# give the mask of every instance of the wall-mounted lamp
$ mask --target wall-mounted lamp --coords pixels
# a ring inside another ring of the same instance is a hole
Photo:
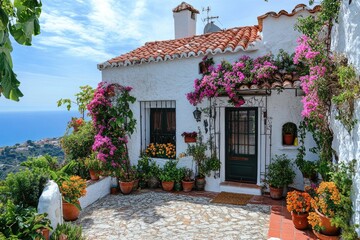
[[[201,121],[201,112],[198,108],[197,106],[195,111],[194,109],[193,115],[196,121],[199,122]]]

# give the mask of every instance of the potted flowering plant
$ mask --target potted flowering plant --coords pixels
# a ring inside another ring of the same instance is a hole
[[[339,228],[332,224],[332,218],[337,214],[337,210],[341,202],[340,193],[337,187],[334,182],[321,182],[319,186],[315,191],[315,196],[311,200],[311,204],[315,211],[310,213],[308,218],[309,222],[313,229],[315,234],[318,235],[319,233],[328,236],[334,236],[339,235]]]
[[[86,195],[86,180],[74,175],[69,177],[62,181],[60,185],[60,189],[63,199],[63,216],[66,221],[72,221],[77,219],[79,215],[81,208],[80,204],[78,199],[81,197]]]
[[[129,164],[125,164],[116,169],[116,176],[117,176],[119,180],[119,184],[121,192],[126,195],[126,194],[130,194],[133,189],[134,185],[135,175],[135,173]]]
[[[94,153],[89,156],[85,158],[84,163],[85,167],[89,170],[91,180],[95,181],[99,180],[99,176],[101,175],[102,167],[103,169],[102,165],[103,165],[101,161],[97,159],[95,154]]]
[[[184,137],[185,144],[186,143],[191,143],[196,142],[197,134],[197,132],[193,131],[195,132],[184,132],[180,135],[183,137]]]
[[[84,122],[83,118],[76,118],[72,117],[71,121],[68,123],[68,127],[72,128],[71,127],[74,129],[74,132],[77,132],[79,127],[84,124]]]
[[[311,198],[308,192],[290,191],[292,192],[288,192],[286,199],[287,207],[287,211],[291,212],[292,218],[295,228],[296,228],[300,230],[306,229],[308,226],[308,222],[307,217],[308,217],[311,206]]]
[[[146,155],[150,157],[160,158],[175,159],[176,155],[176,148],[174,144],[170,143],[164,144],[154,143],[150,143],[146,150],[145,151]]]

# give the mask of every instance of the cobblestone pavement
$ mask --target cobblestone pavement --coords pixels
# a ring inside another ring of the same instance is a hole
[[[176,194],[157,192],[142,192],[138,194],[125,195],[109,195],[93,204],[83,210],[77,223],[82,225],[84,234],[88,240],[132,239],[160,239],[164,240],[171,239],[258,239],[267,239],[268,227],[270,212],[270,207],[263,205],[252,205],[242,206],[218,204],[212,204],[208,202],[212,199],[204,197],[196,197]]]

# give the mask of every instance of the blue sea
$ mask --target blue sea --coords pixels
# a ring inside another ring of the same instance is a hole
[[[35,141],[47,138],[59,137],[63,136],[66,131],[67,124],[71,119],[71,117],[78,117],[82,116],[77,112],[73,111],[44,111],[40,112],[0,112],[0,147],[7,146],[11,146],[17,143],[23,143],[29,140]]]

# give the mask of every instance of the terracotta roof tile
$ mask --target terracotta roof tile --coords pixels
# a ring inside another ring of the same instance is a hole
[[[238,27],[211,33],[184,38],[164,41],[157,41],[145,43],[145,45],[130,52],[111,59],[98,65],[99,70],[109,67],[125,66],[150,62],[154,62],[170,60],[177,58],[205,55],[211,53],[211,54],[222,53],[229,51],[234,52],[251,48],[253,49],[257,41],[261,40],[260,32],[262,32],[263,20],[268,17],[272,17],[277,18],[284,15],[289,17],[293,16],[299,12],[305,10],[311,13],[315,13],[321,10],[321,6],[316,6],[312,9],[307,8],[305,4],[300,4],[295,7],[291,13],[281,9],[280,13],[270,12],[258,17],[259,26],[242,27]],[[189,4],[182,2],[180,5],[173,9],[174,12],[178,12],[184,10],[189,10],[195,13],[200,13]]]
[[[222,52],[229,51],[234,52],[239,51],[239,49],[245,50],[252,44],[260,39],[259,30],[257,26],[250,27],[238,27],[216,32],[185,38],[171,40],[150,42],[144,44],[145,45],[130,52],[111,59],[98,68],[102,69],[110,65],[113,66],[128,65],[137,64],[145,62],[158,61],[165,61],[165,58],[168,54],[170,59],[174,59],[178,55],[183,55],[187,57],[192,53],[196,56],[207,54],[209,52],[213,54],[218,51]],[[157,59],[158,56],[161,59]],[[154,60],[151,59],[153,56]]]
[[[200,12],[191,5],[185,2],[183,2],[172,10],[174,11],[172,12],[180,12],[184,10],[188,10],[194,13],[200,14],[198,13]]]

